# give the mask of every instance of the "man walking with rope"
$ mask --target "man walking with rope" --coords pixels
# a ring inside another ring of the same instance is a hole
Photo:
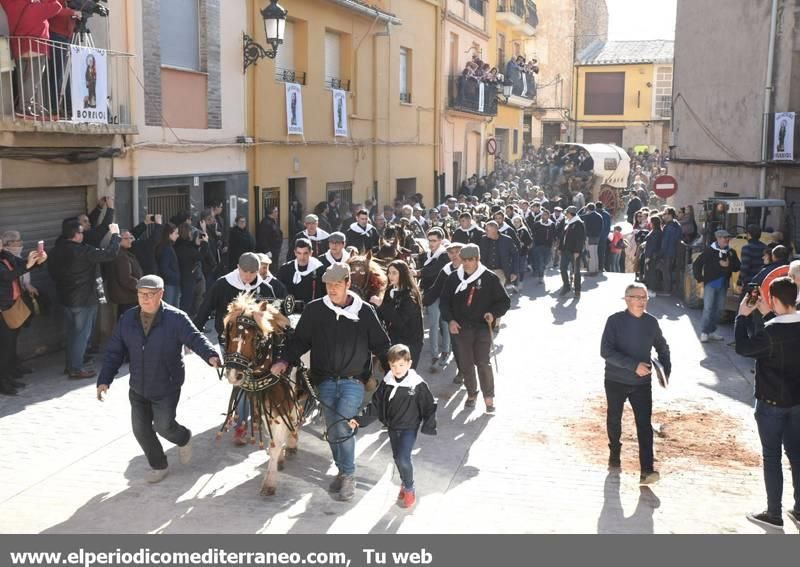
[[[306,306],[294,333],[287,343],[284,359],[276,362],[271,369],[272,373],[278,375],[286,371],[290,362],[297,363],[306,352],[311,351],[309,379],[319,401],[326,421],[327,438],[338,473],[329,488],[341,502],[353,499],[355,488],[355,438],[348,422],[357,415],[362,404],[365,390],[365,384],[372,372],[372,355],[379,356],[385,372],[388,367],[386,359],[390,341],[373,307],[350,290],[350,270],[348,264],[333,264],[327,268],[322,278],[328,294],[321,299],[313,301]]]

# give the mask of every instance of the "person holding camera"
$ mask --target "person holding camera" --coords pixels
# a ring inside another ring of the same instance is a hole
[[[725,306],[727,292],[732,274],[740,270],[741,263],[735,250],[731,249],[729,245],[732,237],[726,229],[720,229],[715,232],[716,241],[706,248],[694,262],[692,267],[694,278],[704,285],[704,303],[701,328],[700,340],[703,344],[711,340],[719,341],[724,339],[715,332]]]
[[[783,528],[782,505],[783,482],[781,450],[785,450],[790,463],[794,490],[794,507],[787,515],[800,528],[800,316],[796,308],[798,286],[789,276],[773,280],[769,287],[769,299],[765,300],[756,293],[748,294],[741,302],[735,322],[735,347],[738,355],[756,359],[755,386],[755,416],[762,447],[764,480],[767,494],[767,508],[764,512],[748,514],[747,518],[754,523],[771,528]],[[764,329],[751,335],[749,319],[756,310],[766,317],[772,311],[776,316],[765,323]]]

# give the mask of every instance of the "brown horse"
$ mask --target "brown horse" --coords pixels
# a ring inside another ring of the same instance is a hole
[[[224,336],[226,347],[224,357],[224,374],[234,387],[229,402],[226,418],[218,437],[235,421],[240,402],[245,401],[253,411],[250,429],[251,443],[255,443],[255,432],[258,432],[260,448],[265,448],[262,435],[266,431],[270,435],[268,467],[262,482],[261,494],[267,496],[275,495],[277,485],[277,472],[282,469],[286,455],[296,455],[299,429],[302,424],[303,413],[302,409],[307,393],[302,386],[303,379],[301,370],[295,371],[293,379],[290,373],[280,376],[273,375],[270,371],[276,348],[280,346],[290,325],[289,320],[267,302],[258,302],[253,295],[242,293],[228,307],[228,313],[224,321]]]
[[[381,267],[385,271],[391,262],[399,259],[403,260],[413,268],[413,254],[405,245],[410,242],[413,242],[413,234],[409,229],[400,224],[387,226],[380,240],[375,260]]]
[[[382,297],[388,285],[388,280],[384,270],[372,257],[372,253],[369,251],[364,255],[354,255],[349,258],[347,262],[351,271],[351,290],[360,296],[363,300],[368,301],[373,296]]]

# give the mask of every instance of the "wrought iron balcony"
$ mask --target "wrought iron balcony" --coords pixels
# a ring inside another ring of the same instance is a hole
[[[306,72],[301,73],[291,69],[276,68],[276,72],[275,77],[278,82],[295,83],[303,85],[306,85]]]
[[[326,81],[326,87],[333,89],[338,89],[348,91],[350,90],[350,80],[344,80],[337,78],[329,77]]]
[[[448,76],[448,107],[454,110],[488,116],[497,116],[497,95],[498,89],[496,84],[481,82],[473,78],[467,78],[462,75]]]

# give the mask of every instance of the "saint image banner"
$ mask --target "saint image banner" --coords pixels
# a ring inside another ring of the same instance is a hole
[[[794,161],[794,151],[795,113],[791,112],[776,113],[774,121],[773,161]]]
[[[290,135],[303,135],[303,114],[302,91],[301,85],[294,83],[286,83],[286,101],[287,133]]]
[[[346,91],[338,89],[332,89],[333,113],[334,133],[336,137],[346,137],[349,135],[348,130],[347,98]]]
[[[70,76],[72,109],[72,119],[75,122],[108,124],[107,75],[107,54],[105,50],[73,45],[70,48]]]

